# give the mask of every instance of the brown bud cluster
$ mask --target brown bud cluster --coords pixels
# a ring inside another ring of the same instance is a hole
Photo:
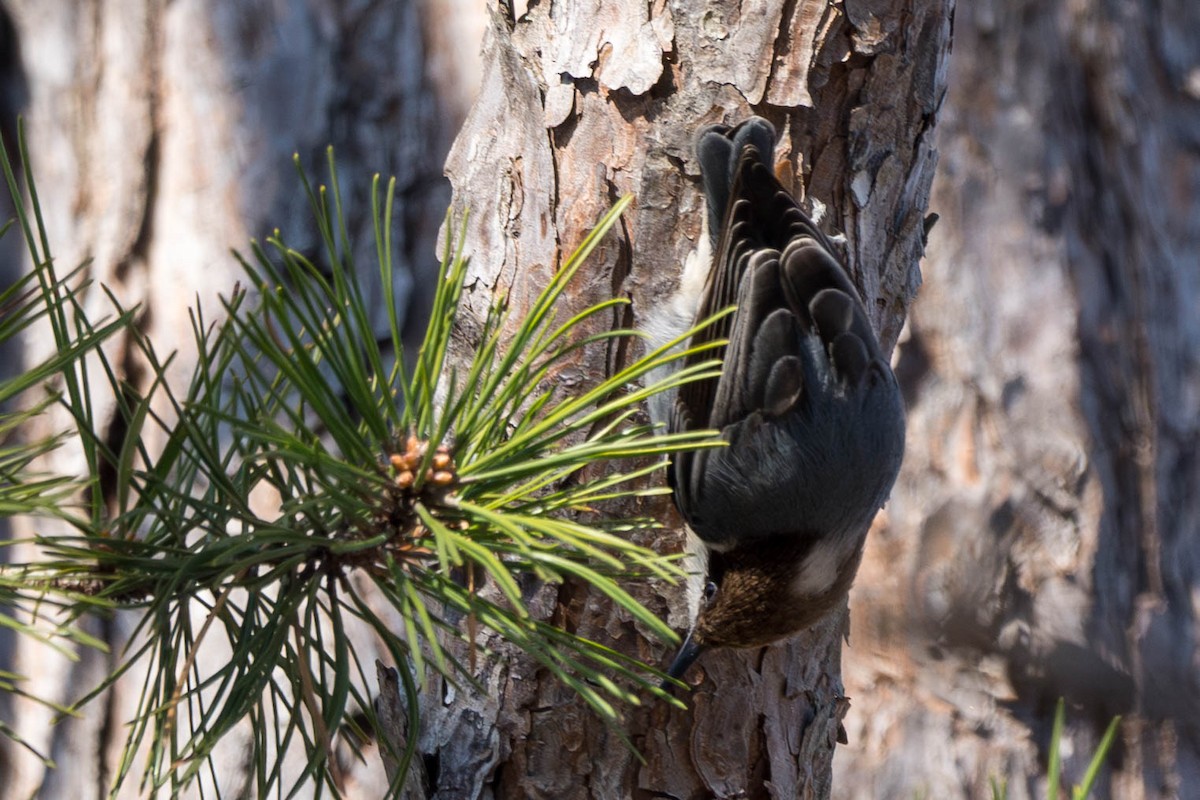
[[[404,451],[389,455],[389,462],[394,474],[394,484],[401,489],[409,489],[416,483],[418,473],[427,454],[429,443],[420,439],[414,435],[410,435],[405,442]],[[456,480],[455,465],[448,445],[442,444],[437,447],[430,460],[430,465],[425,471],[423,477],[424,482],[439,488],[449,488]]]

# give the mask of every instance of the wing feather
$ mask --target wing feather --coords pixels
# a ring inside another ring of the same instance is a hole
[[[703,131],[697,144],[713,242],[713,263],[697,315],[697,322],[735,304],[738,311],[694,336],[693,345],[728,340],[718,352],[725,364],[719,377],[687,384],[679,390],[671,420],[671,430],[720,429],[729,447],[677,454],[669,474],[678,507],[698,536],[714,549],[726,549],[753,538],[783,533],[814,536],[837,530],[863,529],[891,489],[903,451],[903,410],[894,376],[882,354],[854,283],[834,253],[833,246],[777,180],[771,167],[776,132],[765,120],[756,117],[734,128],[716,126]],[[690,361],[713,357],[710,351]]]

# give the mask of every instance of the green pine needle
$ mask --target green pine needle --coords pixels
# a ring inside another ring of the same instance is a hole
[[[310,777],[339,794],[342,781],[332,751],[353,712],[373,718],[371,669],[355,656],[347,626],[375,631],[398,665],[412,714],[428,669],[478,692],[476,659],[497,657],[482,646],[489,629],[559,678],[610,724],[648,693],[662,696],[657,669],[537,618],[526,604],[531,585],[572,581],[592,587],[644,631],[670,644],[678,638],[626,588],[631,581],[680,579],[679,558],[636,545],[627,534],[655,523],[612,515],[613,504],[666,492],[651,481],[672,451],[721,445],[711,434],[670,435],[641,422],[640,405],[653,393],[716,374],[720,364],[687,347],[690,332],[593,385],[567,392],[554,377],[592,349],[638,333],[594,330],[623,300],[605,300],[576,313],[559,315],[560,300],[573,278],[631,201],[622,198],[570,256],[523,316],[510,315],[502,298],[492,304],[470,362],[450,368],[452,338],[468,267],[462,225],[446,241],[427,333],[416,353],[406,355],[393,290],[392,231],[395,181],[371,183],[373,229],[386,321],[380,338],[378,301],[365,297],[357,282],[332,151],[328,186],[314,186],[300,173],[323,247],[320,253],[298,253],[278,231],[240,258],[249,285],[227,296],[215,325],[199,307],[191,315],[199,359],[186,388],[166,383],[168,363],[138,331],[130,335],[151,376],[146,387],[130,386],[101,352],[87,370],[82,356],[128,323],[132,313],[120,309],[103,327],[89,324],[77,294],[56,280],[32,185],[33,218],[17,219],[41,272],[0,298],[21,311],[4,319],[0,337],[45,317],[53,326],[60,357],[0,388],[0,400],[53,380],[86,454],[90,475],[73,481],[29,474],[28,465],[56,441],[26,451],[0,449],[0,475],[19,477],[0,497],[0,510],[30,511],[89,486],[87,507],[54,506],[76,532],[39,537],[46,561],[9,567],[0,576],[0,601],[65,610],[67,620],[97,609],[135,609],[141,618],[119,670],[79,702],[95,697],[137,664],[147,677],[115,782],[177,792],[211,772],[213,748],[235,726],[252,723],[256,793],[291,792]],[[114,446],[92,416],[92,391],[111,391],[128,436]],[[283,775],[281,753],[300,742],[309,756],[301,775]],[[202,673],[200,651],[211,646],[230,650],[224,666]],[[652,384],[651,370],[689,357],[696,363]],[[97,478],[102,466],[115,476],[113,501],[107,504]],[[82,641],[66,624],[54,635]],[[22,421],[0,419],[0,434]],[[166,441],[152,454],[142,442]]]

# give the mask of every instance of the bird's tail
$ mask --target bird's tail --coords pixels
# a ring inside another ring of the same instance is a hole
[[[702,129],[697,140],[696,150],[699,157],[708,213],[708,229],[712,248],[715,253],[719,233],[728,207],[731,190],[740,157],[746,145],[754,145],[764,165],[773,173],[772,163],[776,140],[776,132],[771,123],[760,117],[753,117],[732,128],[722,125],[709,126]]]

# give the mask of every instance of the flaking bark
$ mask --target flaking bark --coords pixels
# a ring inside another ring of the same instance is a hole
[[[628,327],[671,294],[685,256],[699,236],[702,210],[692,138],[705,123],[737,121],[754,112],[772,119],[785,143],[777,156],[808,196],[824,203],[827,230],[846,233],[847,258],[887,349],[894,344],[919,281],[918,264],[934,163],[932,128],[944,91],[951,2],[829,5],[779,2],[685,7],[660,3],[598,2],[580,5],[535,4],[515,20],[502,9],[492,13],[484,51],[484,88],[453,149],[446,168],[455,189],[454,208],[472,213],[467,245],[476,279],[469,303],[478,315],[495,297],[506,296],[517,313],[617,196],[634,193],[636,205],[571,290],[574,309],[618,294],[633,298],[632,312],[617,312],[606,324]],[[494,640],[499,657],[481,665],[479,677],[488,694],[428,704],[428,749],[454,747],[454,760],[442,750],[440,791],[444,797],[826,797],[831,793],[831,759],[847,704],[840,676],[840,642],[847,630],[841,610],[804,635],[764,651],[715,652],[704,657],[685,713],[660,703],[628,711],[622,728],[646,760],[641,762],[566,689]],[[585,636],[659,664],[670,656],[627,619],[579,587],[529,587],[534,608]],[[633,356],[628,350],[586,352],[562,379],[589,383]],[[687,624],[680,589],[659,585],[634,586],[637,596],[682,628]],[[654,543],[665,551],[680,548],[678,521],[666,502],[626,511],[660,516],[669,527]],[[464,351],[474,346],[469,318],[461,328]]]

